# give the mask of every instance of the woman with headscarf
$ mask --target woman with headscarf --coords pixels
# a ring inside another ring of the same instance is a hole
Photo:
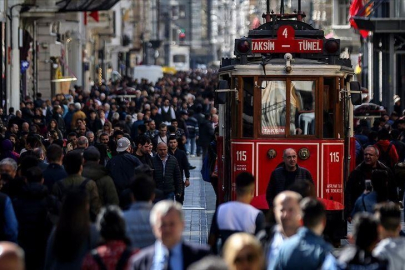
[[[1,149],[0,160],[7,158],[11,158],[17,162],[18,158],[18,154],[15,153],[13,143],[8,139],[4,139],[1,144],[2,148]]]

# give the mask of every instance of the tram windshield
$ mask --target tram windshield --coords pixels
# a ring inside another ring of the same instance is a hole
[[[289,135],[315,135],[315,101],[316,81],[303,81],[293,80],[289,82],[289,91],[287,91],[287,85],[286,81],[262,81],[261,106],[261,133],[264,135],[286,135],[286,126],[289,125]],[[287,110],[287,96],[289,94],[289,107]]]

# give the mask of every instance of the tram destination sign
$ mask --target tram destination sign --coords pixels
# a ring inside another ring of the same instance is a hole
[[[286,25],[288,26],[282,26],[278,29],[277,34],[277,39],[252,39],[251,44],[251,49],[252,53],[316,53],[323,53],[323,39],[295,39],[295,31],[293,27]]]

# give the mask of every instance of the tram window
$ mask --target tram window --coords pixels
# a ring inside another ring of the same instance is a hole
[[[322,130],[323,138],[334,138],[335,128],[336,123],[335,123],[334,119],[335,101],[335,92],[330,90],[334,89],[333,84],[333,79],[324,78],[323,95],[323,121]]]
[[[315,94],[316,88],[316,81],[291,81],[291,87],[290,100],[291,104],[290,119],[290,131],[291,135],[315,135],[315,123],[316,125],[315,116],[315,105],[316,98]]]
[[[264,135],[285,135],[286,115],[286,81],[262,81],[261,104],[261,133]]]
[[[254,78],[244,78],[243,81],[243,110],[242,114],[243,122],[243,137],[248,137],[252,138],[253,136],[253,129],[254,131],[253,124],[253,105],[254,101],[253,97],[254,89]]]

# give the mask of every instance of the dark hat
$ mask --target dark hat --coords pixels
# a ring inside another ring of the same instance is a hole
[[[100,158],[100,154],[99,150],[95,147],[93,146],[91,146],[84,150],[83,154],[83,158],[87,161],[98,161]]]

